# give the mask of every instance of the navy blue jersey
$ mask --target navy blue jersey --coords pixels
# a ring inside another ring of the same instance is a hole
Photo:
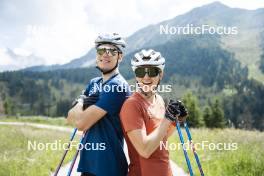
[[[80,152],[80,161],[78,167],[78,172],[88,172],[97,176],[127,176],[128,166],[127,161],[123,149],[124,140],[123,138],[123,134],[120,122],[119,113],[123,104],[126,99],[130,94],[128,83],[125,80],[120,74],[118,74],[113,76],[105,82],[103,84],[103,79],[100,77],[92,79],[85,90],[85,94],[88,96],[95,93],[99,93],[99,99],[96,103],[95,106],[99,107],[107,112],[107,114],[92,126],[89,130],[84,137],[82,144],[88,148],[83,148]]]

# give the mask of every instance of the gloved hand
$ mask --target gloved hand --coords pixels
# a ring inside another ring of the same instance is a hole
[[[179,100],[177,100],[177,103],[179,107],[180,111],[180,115],[178,117],[179,122],[184,122],[185,121],[188,114],[188,112],[183,103]]]
[[[83,100],[83,110],[84,110],[90,106],[93,105],[97,102],[99,98],[99,94],[93,94],[89,96],[86,96]]]
[[[173,122],[177,121],[177,116],[181,115],[180,114],[180,109],[178,103],[172,100],[171,99],[168,105],[167,105],[165,114],[165,118]]]
[[[83,110],[84,110],[90,106],[96,103],[97,102],[99,98],[99,94],[93,94],[89,96],[87,96],[83,94],[81,95],[73,101],[72,105],[71,109],[72,108],[78,103],[79,103],[79,102],[83,104]]]

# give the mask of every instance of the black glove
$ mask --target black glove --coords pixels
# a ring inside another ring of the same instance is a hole
[[[71,109],[72,108],[79,102],[83,104],[83,110],[84,110],[90,106],[96,103],[99,98],[99,94],[93,94],[89,96],[87,96],[83,94],[81,95],[73,101],[72,105]]]
[[[171,99],[168,105],[167,105],[165,114],[165,118],[173,122],[177,121],[177,116],[180,115],[180,111],[179,104],[176,102],[172,100]]]
[[[179,100],[177,100],[178,105],[180,110],[180,113],[179,117],[184,117],[188,115],[188,112],[183,103]]]
[[[84,110],[90,106],[93,105],[97,102],[99,98],[99,94],[93,94],[89,96],[86,96],[83,100],[83,110]]]

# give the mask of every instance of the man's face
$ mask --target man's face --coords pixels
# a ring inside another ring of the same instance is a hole
[[[144,77],[136,75],[136,80],[139,85],[143,90],[145,92],[151,92],[155,90],[157,85],[162,78],[163,76],[163,72],[162,72],[157,68],[153,67],[149,67],[147,66],[145,67],[141,67],[141,72],[145,72],[144,75],[145,73]],[[156,68],[156,72],[155,70]],[[144,71],[143,69],[144,68]],[[149,70],[150,69],[152,70]]]
[[[103,70],[106,71],[110,70],[115,67],[116,63],[121,61],[122,55],[123,54],[118,53],[118,49],[114,46],[109,44],[104,44],[102,45],[101,45],[97,48],[96,61],[98,67]]]

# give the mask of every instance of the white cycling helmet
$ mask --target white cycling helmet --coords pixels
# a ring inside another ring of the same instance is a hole
[[[116,33],[112,33],[114,34],[107,34],[99,35],[95,41],[95,48],[96,48],[103,44],[110,44],[116,46],[120,51],[121,52],[123,53],[125,46],[126,48],[126,43],[122,37],[118,34]]]
[[[155,66],[161,69],[162,72],[165,66],[165,58],[161,56],[160,52],[157,52],[151,49],[147,50],[143,50],[145,49],[142,50],[134,55],[134,56],[131,60],[131,65],[134,72],[137,67],[149,65],[150,66]]]

